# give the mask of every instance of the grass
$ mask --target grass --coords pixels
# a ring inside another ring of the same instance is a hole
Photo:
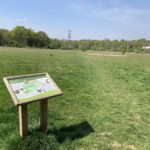
[[[93,56],[85,55],[78,51],[69,51],[36,49],[12,48],[0,48],[0,115],[0,150],[44,150],[48,149],[53,150],[121,150],[148,150],[150,146],[150,55],[142,54],[128,54],[128,57]],[[18,116],[18,111],[7,91],[2,80],[3,76],[17,75],[35,73],[39,73],[42,72],[48,72],[53,78],[65,94],[62,96],[53,98],[49,100],[48,125],[48,129],[47,133],[43,133],[38,130],[39,104],[37,103],[33,103],[29,105],[29,134],[26,138],[22,139],[19,137]]]

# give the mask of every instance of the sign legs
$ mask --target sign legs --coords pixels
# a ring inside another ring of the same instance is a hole
[[[23,137],[27,135],[28,131],[28,117],[27,108],[27,104],[23,104],[25,105],[20,105],[19,108],[19,120],[20,132],[20,136]]]
[[[20,132],[20,136],[23,137],[27,135],[28,133],[28,117],[27,108],[27,104],[23,104],[25,105],[21,105],[17,106],[19,107],[19,122]],[[47,128],[47,117],[48,105],[48,101],[46,98],[45,100],[41,100],[40,103],[40,129],[45,132],[46,132]]]
[[[41,100],[40,103],[40,129],[45,132],[46,132],[47,128],[47,117],[48,103],[48,99],[44,99],[46,100]]]

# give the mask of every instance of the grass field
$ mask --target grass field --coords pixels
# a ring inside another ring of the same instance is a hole
[[[150,150],[150,55],[142,54],[130,54],[126,57],[111,57],[96,55],[92,56],[83,54],[79,51],[46,50],[15,48],[0,48],[0,150],[60,150],[131,150]],[[46,134],[38,131],[39,121],[39,103],[33,103],[29,105],[29,136],[23,139],[21,139],[19,135],[18,110],[14,105],[12,100],[6,89],[2,80],[3,76],[17,75],[35,73],[39,73],[42,72],[48,72],[53,78],[65,94],[62,96],[53,98],[49,100],[48,125],[48,130]]]

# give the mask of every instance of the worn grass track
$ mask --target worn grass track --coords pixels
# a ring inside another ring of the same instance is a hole
[[[51,149],[70,150],[111,150],[115,149],[126,150],[147,150],[150,146],[150,55],[142,54],[129,54],[128,57],[122,57],[92,56],[84,55],[78,51],[45,50],[21,48],[0,48],[0,120],[0,149],[5,150],[34,150],[32,149],[41,150]],[[48,125],[48,130],[46,134],[44,134],[38,131],[39,103],[34,103],[29,106],[29,124],[30,134],[24,139],[20,139],[18,125],[18,110],[14,105],[3,83],[2,78],[4,76],[43,72],[47,71],[53,78],[64,92],[63,96],[50,99],[49,102]]]

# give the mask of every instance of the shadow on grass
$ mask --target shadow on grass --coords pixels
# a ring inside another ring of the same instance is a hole
[[[11,137],[12,138],[8,137],[8,138],[6,141],[7,144],[6,144],[4,149],[11,150],[47,150],[51,149],[54,150],[58,150],[60,146],[60,144],[64,142],[65,140],[69,140],[72,141],[76,139],[82,138],[88,135],[94,131],[90,124],[86,121],[81,122],[81,123],[58,129],[49,130],[45,133],[39,131],[41,130],[37,129],[34,129],[29,132],[28,136],[24,137],[23,139],[18,135]]]
[[[70,139],[68,140],[73,140],[85,137],[86,136],[93,132],[94,132],[94,130],[91,126],[87,121],[84,121],[78,124],[73,125],[66,127],[61,128],[57,130],[54,129],[53,131],[47,131],[47,134],[54,134],[56,138],[59,143],[63,143],[65,140]]]

